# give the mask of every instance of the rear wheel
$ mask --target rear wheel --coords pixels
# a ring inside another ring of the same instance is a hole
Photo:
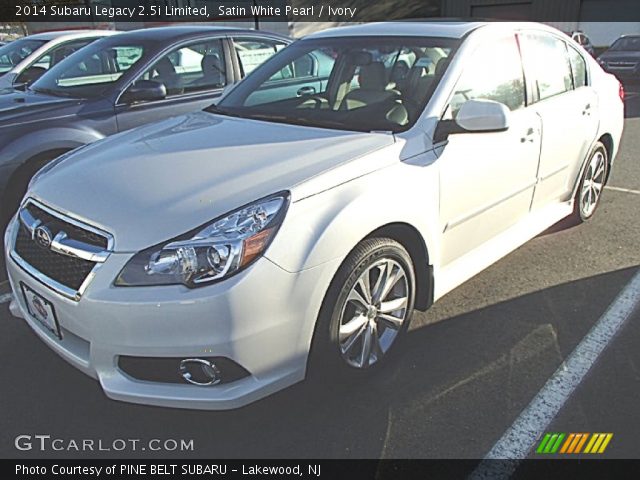
[[[598,143],[596,147],[591,154],[576,193],[574,211],[574,216],[578,221],[583,222],[588,220],[593,217],[599,205],[608,174],[608,163],[607,152],[603,144]]]
[[[319,371],[332,376],[361,375],[386,363],[409,326],[414,304],[415,288],[415,277],[412,260],[404,247],[396,241],[384,237],[364,240],[351,252],[338,271],[323,302],[312,347],[310,370],[315,373]]]

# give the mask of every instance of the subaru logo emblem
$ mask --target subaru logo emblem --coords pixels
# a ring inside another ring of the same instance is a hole
[[[48,315],[47,309],[46,308],[38,297],[34,296],[33,297],[32,303],[37,312],[42,319],[47,319]]]
[[[34,240],[38,246],[45,249],[49,249],[51,245],[52,241],[52,235],[50,230],[45,226],[40,226],[35,229],[34,234]]]

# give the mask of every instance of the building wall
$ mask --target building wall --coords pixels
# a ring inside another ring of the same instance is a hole
[[[516,20],[539,20],[553,18],[559,21],[569,21],[579,17],[581,0],[443,0],[443,16],[450,17],[475,17],[509,19]]]

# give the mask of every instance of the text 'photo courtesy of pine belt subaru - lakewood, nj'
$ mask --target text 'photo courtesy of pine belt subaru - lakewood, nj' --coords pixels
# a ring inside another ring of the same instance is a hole
[[[566,216],[583,222],[594,215],[619,145],[623,124],[623,89],[581,47],[559,31],[533,23],[408,22],[358,25],[322,31],[296,42],[274,55],[207,109],[124,132],[64,155],[42,169],[33,179],[5,234],[8,274],[13,291],[12,314],[24,318],[44,343],[74,366],[98,380],[108,398],[144,404],[199,409],[227,409],[245,405],[308,377],[336,380],[377,374],[392,354],[400,351],[414,308],[424,310],[443,295]],[[296,73],[318,59],[331,65],[327,81],[298,87]]]

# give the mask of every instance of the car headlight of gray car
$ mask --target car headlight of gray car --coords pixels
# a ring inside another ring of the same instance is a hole
[[[189,287],[198,287],[226,278],[246,268],[263,254],[276,234],[287,210],[290,194],[283,192],[254,202],[225,215],[193,231],[172,240],[137,253],[124,267],[115,282],[116,286],[141,286],[183,284]]]

